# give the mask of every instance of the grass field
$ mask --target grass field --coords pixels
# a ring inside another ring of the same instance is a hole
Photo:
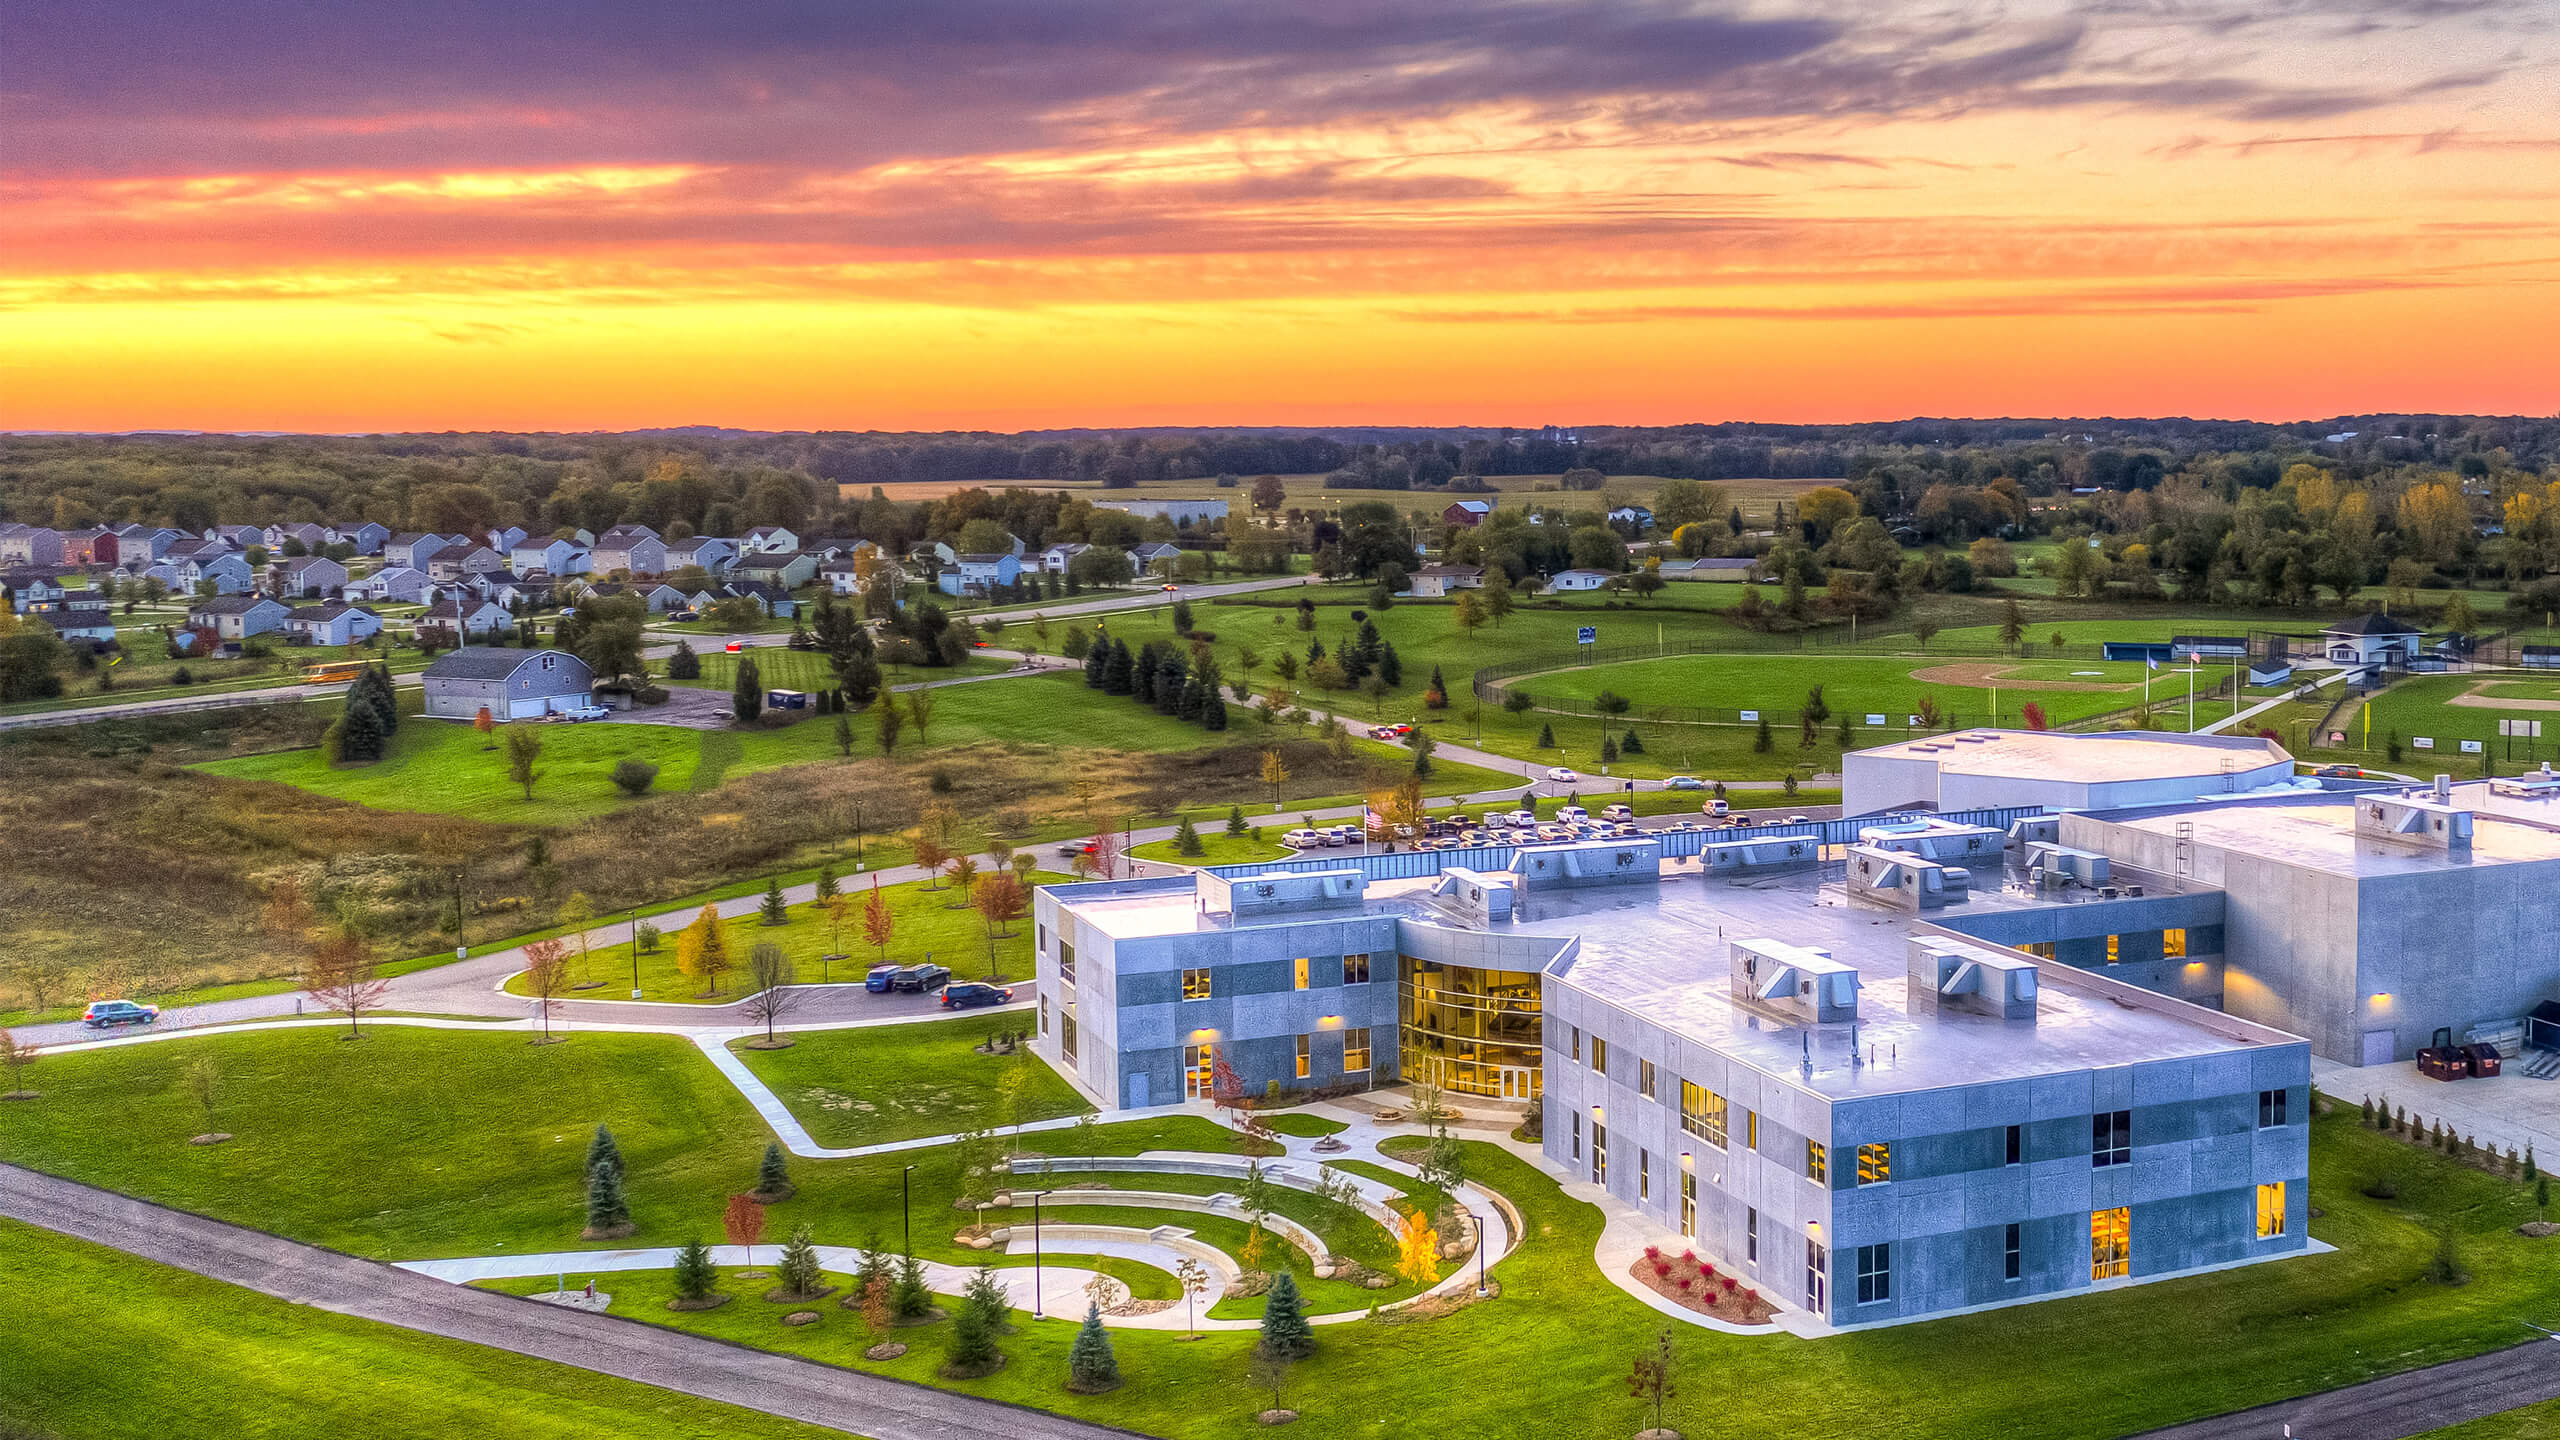
[[[110,1440],[158,1440],[175,1434],[257,1436],[278,1440],[443,1440],[455,1435],[498,1434],[537,1440],[595,1437],[747,1437],[751,1440],[809,1440],[838,1434],[616,1378],[293,1304],[11,1221],[0,1220],[0,1272],[11,1275],[6,1384],[0,1384],[0,1434]]]
[[[963,488],[1017,488],[1079,496],[1088,499],[1227,499],[1232,513],[1251,508],[1250,475],[1233,487],[1219,487],[1215,477],[1151,482],[1133,488],[1107,489],[1097,482],[1056,481],[995,477],[972,480],[892,483],[879,487],[892,499],[906,501],[939,499]],[[1566,509],[1605,509],[1604,503],[1650,503],[1662,482],[1662,476],[1610,475],[1601,491],[1561,491],[1557,474],[1483,476],[1500,505],[1546,504]],[[1454,500],[1485,497],[1473,493],[1329,488],[1326,474],[1280,475],[1287,495],[1285,506],[1334,508],[1366,501],[1382,501],[1403,510],[1437,516]],[[1843,483],[1838,480],[1747,478],[1708,482],[1722,490],[1727,505],[1740,505],[1748,523],[1767,524],[1774,500],[1792,500],[1808,488]],[[867,498],[873,487],[866,483],[838,486],[845,498]]]
[[[996,937],[956,886],[946,882],[930,889],[924,880],[880,887],[895,929],[884,953],[865,943],[862,916],[871,888],[845,881],[847,907],[841,930],[823,907],[811,902],[788,907],[786,924],[767,927],[755,913],[726,919],[720,925],[731,967],[712,989],[702,978],[680,972],[676,963],[679,933],[693,918],[680,914],[663,915],[657,922],[665,935],[653,950],[639,956],[639,985],[646,1002],[725,1004],[753,991],[749,955],[757,944],[777,944],[794,966],[798,983],[859,982],[872,964],[933,962],[949,966],[957,979],[980,979],[996,973],[1018,980],[1031,974],[1031,926],[1027,911]],[[583,960],[571,949],[572,973],[605,981],[610,998],[626,999],[633,970],[628,941],[594,948]],[[521,972],[505,982],[509,993],[528,994]],[[1063,874],[1034,871],[1034,885],[1069,879]],[[850,958],[830,965],[822,958],[830,952]]]
[[[1267,839],[1257,840],[1247,837],[1231,837],[1215,830],[1203,829],[1200,835],[1203,853],[1197,856],[1182,856],[1171,839],[1135,846],[1129,853],[1136,858],[1203,866],[1290,858],[1295,853],[1278,843],[1277,834],[1287,826],[1275,815],[1261,820]]]
[[[8,1107],[0,1157],[369,1254],[407,1257],[575,1247],[583,1144],[597,1121],[622,1139],[642,1245],[716,1234],[723,1197],[749,1183],[767,1135],[744,1104],[678,1039],[587,1034],[544,1048],[515,1033],[399,1032],[384,1026],[351,1044],[322,1031],[254,1032],[56,1056],[30,1076],[46,1097]],[[1796,1433],[2097,1440],[2514,1342],[2516,1317],[2550,1309],[2549,1244],[2512,1233],[2533,1212],[2528,1190],[2357,1127],[2352,1108],[2313,1120],[2314,1235],[2335,1253],[1813,1342],[1679,1331],[1674,1346],[1683,1373],[1719,1379],[1683,1396],[1672,1423],[1697,1433],[1786,1428]],[[1291,1385],[1316,1434],[1401,1438],[1426,1425],[1451,1434],[1605,1440],[1635,1427],[1633,1403],[1614,1399],[1629,1357],[1653,1339],[1660,1317],[1590,1274],[1601,1216],[1506,1151],[1469,1144],[1469,1172],[1517,1203],[1526,1225],[1523,1247],[1492,1270],[1503,1298],[1432,1323],[1327,1328]],[[1007,1369],[958,1388],[1188,1440],[1256,1434],[1240,1384],[1250,1335],[1201,1340],[1125,1331],[1114,1338],[1131,1385],[1106,1397],[1071,1398],[1058,1389],[1073,1323],[1063,1320],[1006,1338]],[[902,1168],[914,1164],[916,1250],[932,1259],[975,1259],[949,1243],[960,1158],[947,1145],[862,1160],[791,1163],[800,1195],[774,1207],[768,1234],[808,1221],[824,1244],[895,1243]],[[857,1359],[865,1338],[835,1310],[808,1333],[784,1330],[772,1308],[745,1302],[699,1316],[673,1316],[651,1305],[653,1278],[609,1284],[638,1317],[924,1381],[940,1358],[935,1336],[886,1367]],[[1231,1148],[1232,1131],[1188,1117],[1041,1132],[1034,1148],[1058,1155]],[[242,1138],[220,1148],[183,1145],[204,1123],[184,1094],[180,1067],[195,1053],[216,1055],[236,1097],[221,1123]],[[1538,1378],[1534,1385],[1416,1386],[1415,1376],[1497,1367]],[[2421,1278],[2448,1228],[2470,1283],[2444,1288]],[[1986,1358],[2016,1357],[2001,1385],[1944,1385],[1942,1376]],[[2358,1192],[2381,1175],[2393,1178],[2398,1198],[2374,1201]],[[2166,1335],[2178,1345],[2126,1345],[2126,1335]]]
[[[2343,746],[2314,745],[2323,758],[2352,758],[2389,766],[2388,749],[2397,740],[2403,769],[2447,768],[2458,777],[2474,776],[2485,758],[2506,774],[2560,757],[2560,708],[2541,708],[2560,699],[2560,683],[2535,677],[2470,674],[2419,676],[2397,682],[2361,706],[2347,709],[2330,726],[2346,733]],[[2542,723],[2543,737],[2504,737],[2498,733],[2501,720]],[[2479,753],[2465,753],[2463,742],[2477,742]],[[2476,697],[2486,704],[2455,704],[2455,700]],[[2500,701],[2543,702],[2501,705]],[[2421,748],[2421,738],[2434,743]],[[2365,711],[2370,710],[2369,735]]]
[[[1044,1120],[1083,1113],[1092,1108],[1063,1078],[1024,1049],[1009,1057],[981,1053],[976,1047],[992,1034],[1029,1029],[1029,1016],[1007,1013],[933,1022],[804,1033],[786,1050],[758,1050],[736,1041],[731,1048],[785,1102],[822,1146],[851,1147]]]
[[[1632,702],[1628,716],[1640,718],[1655,707],[1800,712],[1813,685],[1822,685],[1833,728],[1843,715],[1862,727],[1880,713],[1882,728],[1898,729],[1930,699],[1951,724],[2018,723],[2023,705],[2037,703],[2055,725],[2141,703],[2146,671],[2142,664],[2043,660],[1928,660],[1810,656],[1694,655],[1630,661],[1523,677],[1511,683],[1540,698],[1588,702],[1606,690]],[[2150,678],[2154,701],[2183,700],[2187,676],[2165,669]],[[1993,713],[1993,682],[1998,682],[2000,712]]]

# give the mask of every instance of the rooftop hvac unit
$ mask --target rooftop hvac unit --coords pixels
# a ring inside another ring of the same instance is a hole
[[[1858,971],[1824,951],[1767,938],[1732,941],[1729,954],[1731,991],[1735,999],[1801,1023],[1832,1023],[1856,1020],[1859,983]]]

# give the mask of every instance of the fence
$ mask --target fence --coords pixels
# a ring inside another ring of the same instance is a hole
[[[303,705],[308,698],[299,687],[278,687],[191,698],[177,698],[103,710],[93,708],[40,711],[0,717],[0,730],[26,729],[77,725],[118,720],[145,720],[162,716],[248,706],[275,705]]]
[[[1358,868],[1369,881],[1425,878],[1451,868],[1496,871],[1506,870],[1522,846],[1503,845],[1454,850],[1404,851],[1203,867],[1209,873],[1232,879],[1275,871],[1300,873]],[[1677,857],[1700,855],[1707,844],[1723,841],[1816,838],[1823,847],[1855,843],[1862,828],[1920,818],[1910,814],[1890,812],[1828,821],[1755,825],[1743,830],[1647,831],[1644,837],[1660,842],[1662,855]],[[1949,812],[1927,818],[2004,830],[2016,821],[2054,813],[2046,806],[2028,806]]]

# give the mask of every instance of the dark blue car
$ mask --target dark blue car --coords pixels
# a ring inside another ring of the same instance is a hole
[[[969,982],[950,985],[943,989],[940,1002],[942,1007],[956,1009],[1009,1003],[1013,996],[1013,990],[983,983]]]
[[[866,973],[865,990],[875,993],[888,993],[892,988],[892,979],[902,967],[895,964],[886,964],[873,967]]]

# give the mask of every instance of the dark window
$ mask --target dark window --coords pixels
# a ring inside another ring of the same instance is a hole
[[[2023,1126],[2014,1124],[2006,1127],[2005,1136],[2004,1165],[2014,1166],[2023,1162]]]
[[[2092,1167],[2105,1167],[2128,1164],[2131,1158],[2130,1113],[2129,1109],[2095,1113],[2092,1118]]]
[[[2004,1243],[2004,1280],[2014,1281],[2022,1277],[2022,1226],[2016,1222],[2005,1226]]]
[[[1890,1243],[1860,1246],[1857,1251],[1857,1300],[1862,1305],[1889,1300],[1891,1296]]]
[[[1370,956],[1366,953],[1354,953],[1343,956],[1344,974],[1343,983],[1347,985],[1368,983],[1370,979]]]
[[[2259,1092],[2259,1115],[2258,1124],[2260,1128],[2270,1128],[2281,1127],[2287,1124],[2289,1091],[2285,1089],[2270,1089]]]
[[[1758,1257],[1758,1217],[1756,1208],[1746,1208],[1746,1260],[1756,1264]]]

